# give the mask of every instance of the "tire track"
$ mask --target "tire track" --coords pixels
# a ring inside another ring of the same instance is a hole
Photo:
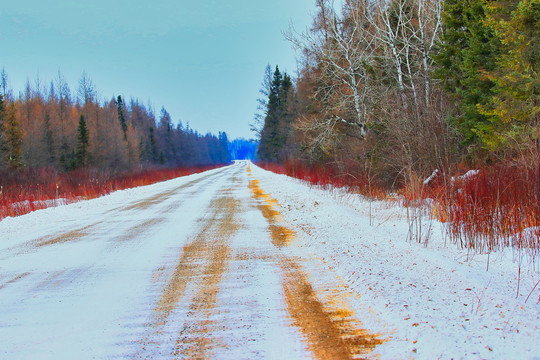
[[[185,184],[170,190],[157,194],[145,199],[136,201],[126,206],[111,210],[112,211],[121,211],[140,210],[144,210],[161,203],[182,190],[190,188],[204,181],[208,181],[215,177],[220,175],[220,174],[225,171],[229,169],[224,168],[211,174],[189,182]]]
[[[98,226],[102,222],[98,222],[93,224],[80,228],[66,232],[57,236],[53,236],[41,239],[39,239],[34,242],[34,246],[38,248],[40,247],[53,245],[57,244],[64,243],[80,239],[90,234],[93,229]]]
[[[343,307],[337,307],[338,301],[330,296],[326,302],[321,301],[302,268],[294,259],[281,252],[276,255],[278,263],[282,273],[282,284],[288,311],[293,323],[305,337],[308,347],[317,359],[352,359],[361,358],[367,355],[377,346],[384,342],[379,335],[374,335],[359,327],[353,316],[353,312]],[[273,207],[278,205],[277,201],[259,187],[258,179],[250,179],[249,186],[253,197],[257,202],[256,206],[267,220],[272,243],[279,249],[284,248],[293,241],[295,235],[293,231],[279,224],[282,215]],[[252,176],[248,165],[248,175]]]
[[[109,211],[120,212],[134,210],[146,210],[155,205],[159,205],[173,196],[182,191],[193,187],[198,184],[204,186],[203,182],[210,181],[213,177],[217,176],[228,169],[222,169],[212,174],[189,182],[183,185],[151,197],[146,199],[140,200],[130,205]],[[90,235],[101,226],[105,222],[101,221],[83,227],[68,231],[59,235],[55,235],[32,241],[31,246],[37,248],[80,240]],[[118,236],[115,240],[122,241],[127,241],[142,233],[147,231],[152,227],[165,221],[166,219],[162,217],[155,217],[133,226],[126,230],[122,235]],[[176,202],[160,211],[161,214],[167,213],[181,206],[181,202]],[[193,196],[198,192],[198,188],[188,193],[187,197]]]
[[[93,268],[90,266],[71,269],[65,269],[53,272],[45,279],[40,283],[35,286],[34,290],[47,291],[57,291],[63,288],[72,285],[74,282],[81,281],[79,280]]]
[[[90,235],[104,225],[104,221],[99,221],[58,234],[51,235],[36,239],[31,240],[25,243],[3,250],[6,254],[13,252],[13,255],[20,255],[37,251],[42,247],[50,246],[60,244],[81,240]],[[153,206],[162,204],[165,201],[183,190],[191,188],[199,184],[203,187],[205,182],[210,181],[217,176],[228,170],[228,168],[223,168],[211,174],[189,182],[173,189],[157,194],[145,199],[138,200],[131,204],[113,209],[108,211],[103,214],[104,217],[109,217],[113,213],[117,214],[126,211],[136,210],[140,211],[147,210]],[[126,230],[127,234],[118,238],[121,240],[125,240],[136,235],[138,231],[142,230],[149,225],[156,225],[162,222],[163,218],[153,218],[146,223],[138,225]],[[160,213],[167,213],[181,206],[181,202],[177,202],[166,207]],[[199,187],[197,189],[187,194],[187,196],[195,196]]]
[[[197,292],[191,302],[189,314],[191,318],[196,319],[193,324],[185,326],[181,333],[181,338],[187,338],[191,334],[209,333],[205,329],[204,320],[215,307],[219,284],[231,258],[231,250],[227,240],[239,229],[239,225],[235,221],[238,204],[238,200],[227,196],[218,198],[211,204],[212,216],[205,220],[205,224],[193,242],[186,246],[176,268],[175,272],[168,285],[156,308],[156,312],[161,321],[165,320],[184,295],[186,286],[191,283],[199,282]],[[183,343],[179,339],[178,344]]]
[[[120,235],[112,239],[113,242],[116,243],[128,242],[144,234],[149,232],[156,226],[168,220],[164,217],[156,217],[144,221],[136,225],[132,226],[126,230]]]
[[[31,274],[30,272],[27,272],[20,274],[11,279],[6,282],[2,284],[0,284],[0,290],[4,289],[6,287],[15,283]]]
[[[139,342],[140,349],[134,357],[148,359],[154,358],[162,345],[157,339],[162,332],[164,327],[170,322],[170,318],[183,303],[187,306],[182,327],[176,331],[176,338],[168,356],[184,358],[205,358],[220,342],[217,330],[219,326],[218,322],[212,319],[220,311],[217,302],[217,297],[223,277],[232,258],[232,250],[229,243],[230,238],[235,234],[240,227],[236,220],[239,207],[239,200],[234,198],[231,193],[231,188],[219,190],[219,197],[211,202],[206,213],[210,215],[203,218],[201,228],[190,243],[184,246],[173,272],[163,289],[161,296],[153,310],[154,314],[149,333]],[[160,269],[158,273],[163,273],[165,269]],[[161,357],[166,356],[160,352]]]

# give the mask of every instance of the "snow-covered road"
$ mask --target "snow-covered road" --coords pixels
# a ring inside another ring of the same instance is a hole
[[[16,219],[7,219],[1,223],[0,262],[0,359],[79,359],[266,358],[343,358],[355,353],[363,353],[381,341],[343,321],[351,318],[350,313],[331,303],[327,305],[313,290],[300,262],[281,251],[291,233],[279,224],[278,214],[248,173],[248,163],[242,162],[232,166],[147,187],[119,192],[104,198],[35,213]]]
[[[407,226],[399,211],[383,203],[371,204],[357,197],[312,188],[284,176],[274,175],[244,161],[234,165],[141,188],[120,191],[102,198],[40,211],[0,221],[0,359],[179,359],[183,358],[268,359],[424,358],[540,358],[540,308],[535,301],[523,302],[539,274],[533,269],[524,276],[521,298],[515,299],[512,264],[504,255],[492,260],[490,273],[486,273],[481,259],[465,262],[461,251],[444,247],[438,224],[432,224],[434,246],[427,248],[405,242]]]

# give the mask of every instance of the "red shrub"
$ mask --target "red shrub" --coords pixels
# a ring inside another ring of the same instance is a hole
[[[487,252],[509,246],[518,249],[527,249],[536,253],[539,249],[540,205],[540,169],[534,169],[515,166],[499,166],[491,168],[484,169],[474,176],[454,179],[446,189],[442,189],[438,199],[443,216],[449,223],[450,236],[463,247],[474,249],[480,252]]]
[[[453,241],[462,247],[471,249],[478,252],[488,252],[506,247],[531,252],[533,256],[540,255],[540,168],[524,167],[513,165],[500,165],[483,169],[476,173],[471,173],[467,176],[451,178],[442,174],[425,186],[420,179],[413,179],[413,183],[400,191],[403,206],[430,206],[433,215],[438,219],[448,224],[449,234]],[[346,187],[350,190],[381,199],[386,197],[386,192],[381,188],[373,185],[361,170],[353,167],[343,170],[331,165],[319,165],[309,166],[297,161],[289,161],[282,165],[273,163],[258,163],[259,166],[276,173],[283,174],[303,180],[315,185],[330,185],[340,187]]]
[[[335,164],[317,165],[306,165],[299,161],[290,160],[282,164],[259,162],[256,164],[265,169],[275,173],[282,174],[302,180],[314,185],[329,185],[337,187],[344,187],[353,192],[376,198],[383,198],[386,196],[385,192],[366,176],[362,170],[351,164],[343,166],[340,170]]]
[[[147,169],[126,173],[114,174],[94,169],[83,169],[67,173],[58,172],[54,168],[24,169],[0,174],[0,220],[9,216],[17,216],[59,204],[67,204],[86,199],[92,199],[108,194],[113,191],[147,185],[212,169],[220,166],[204,166],[200,167],[167,169]]]

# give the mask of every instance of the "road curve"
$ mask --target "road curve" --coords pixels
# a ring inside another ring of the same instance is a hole
[[[365,358],[382,340],[363,331],[350,310],[338,306],[339,300],[316,293],[302,260],[287,250],[294,241],[294,230],[284,226],[275,201],[252,175],[249,162],[238,162],[231,166],[167,182],[118,202],[110,201],[101,207],[98,198],[94,207],[70,207],[69,215],[62,218],[62,224],[36,221],[32,228],[9,229],[0,245],[0,359],[158,359],[209,358],[230,359],[275,358],[298,359],[308,358],[331,359]]]

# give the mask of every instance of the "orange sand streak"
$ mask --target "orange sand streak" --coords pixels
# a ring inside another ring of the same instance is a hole
[[[376,334],[371,334],[365,330],[357,327],[358,322],[354,322],[354,313],[347,309],[337,306],[339,300],[331,297],[325,304],[320,300],[309,281],[307,276],[293,259],[281,256],[278,261],[283,274],[283,286],[289,313],[295,326],[297,326],[305,337],[310,349],[318,359],[350,359],[361,358],[369,355],[376,346],[385,342]],[[258,207],[268,222],[273,244],[280,248],[287,245],[293,240],[295,235],[294,231],[277,224],[281,219],[281,214],[274,207],[279,203],[260,188],[258,180],[253,179],[248,183],[253,197],[261,203]],[[252,175],[248,165],[248,176]]]

